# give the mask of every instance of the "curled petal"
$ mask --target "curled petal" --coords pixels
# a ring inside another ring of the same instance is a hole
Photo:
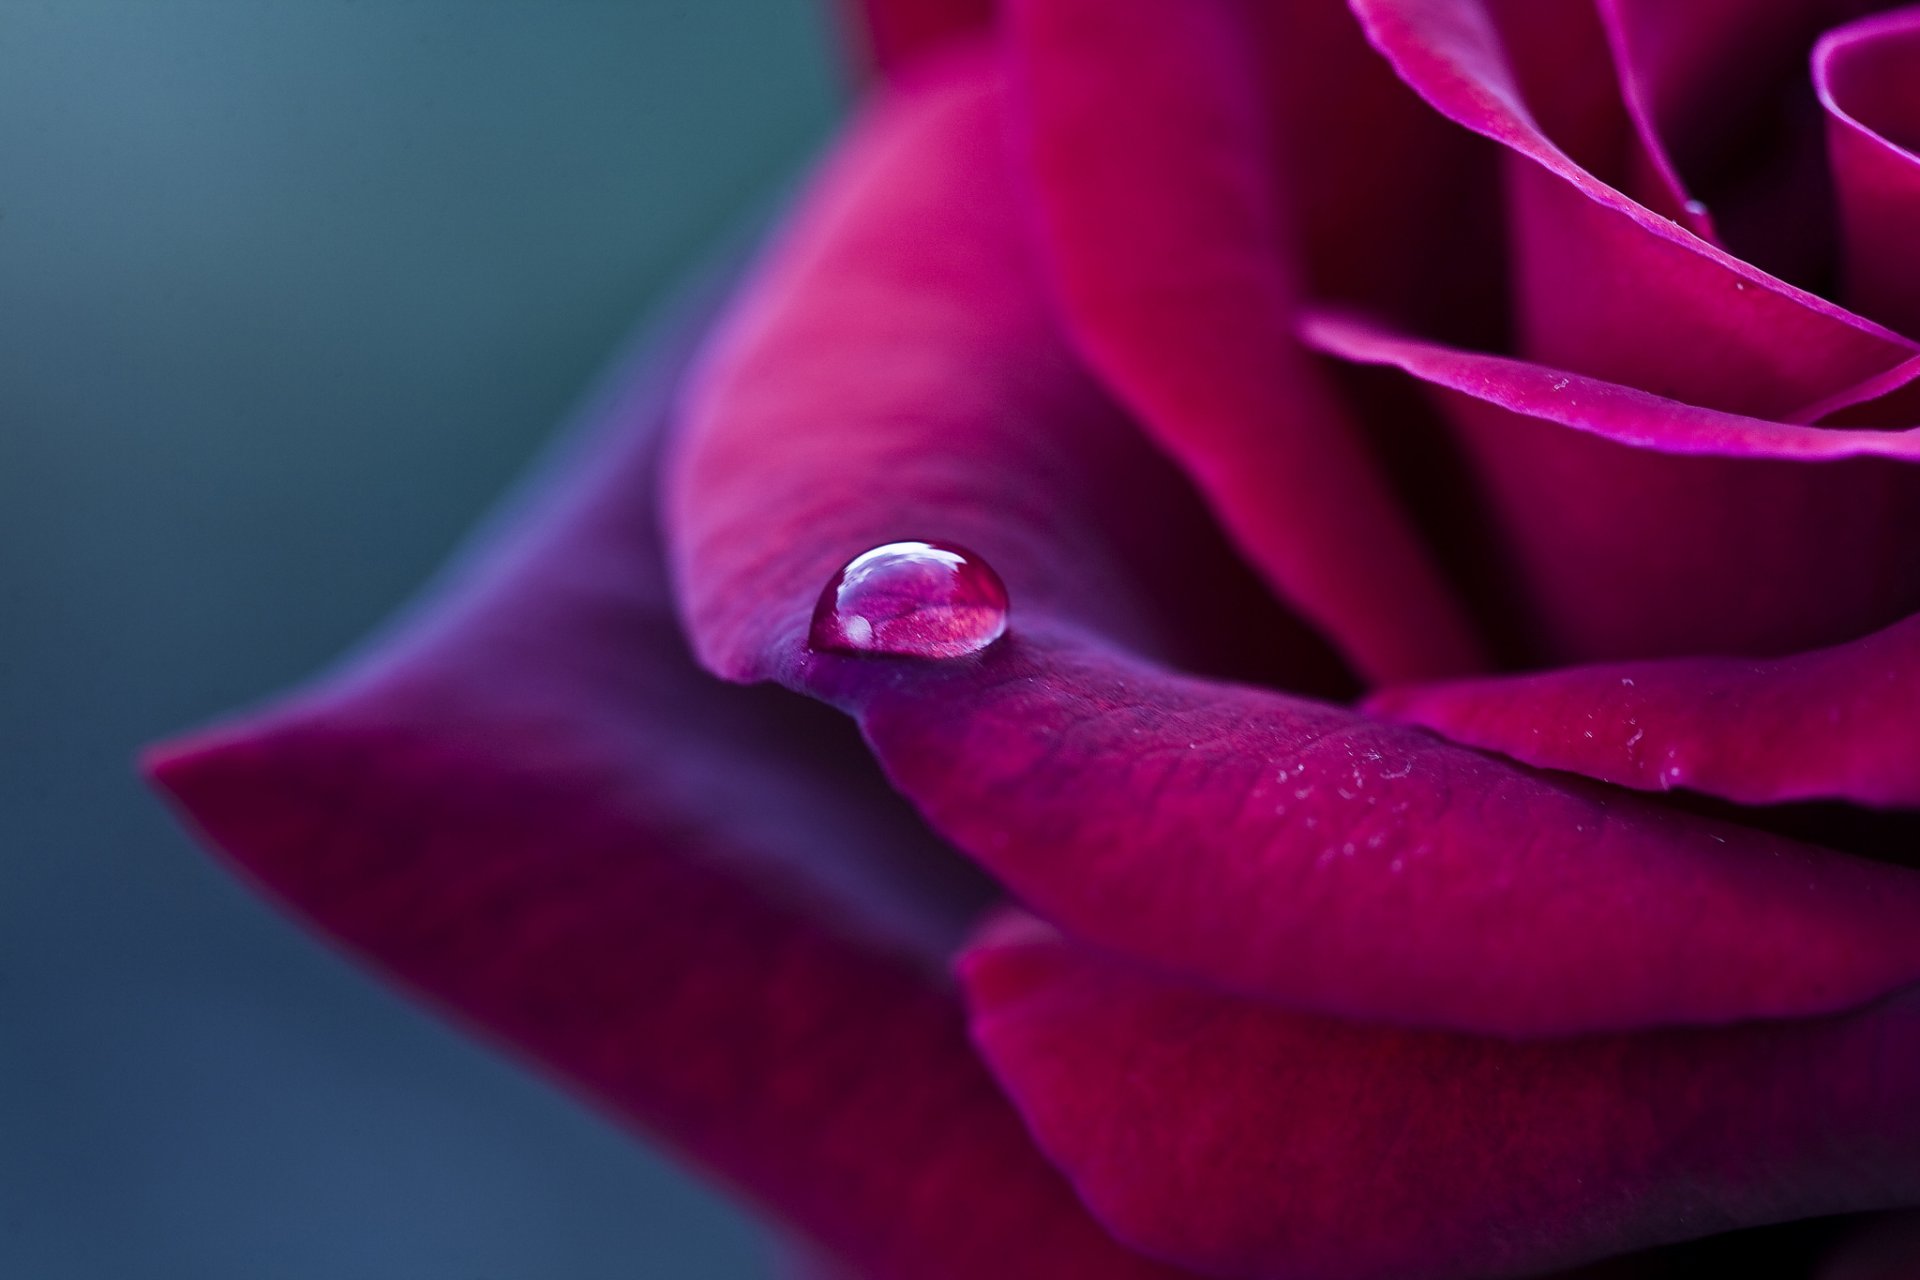
[[[154,780],[233,865],[326,936],[471,1028],[513,1049],[614,1115],[651,1133],[868,1275],[973,1280],[981,1275],[1171,1277],[1174,1273],[1120,1249],[1089,1220],[1039,1154],[970,1049],[943,964],[985,892],[891,796],[838,718],[777,691],[732,689],[703,675],[685,652],[665,587],[652,510],[654,439],[672,389],[666,374],[630,379],[596,414],[602,424],[536,503],[399,632],[320,686],[268,711],[155,751],[147,764]]]
[[[1000,922],[962,962],[974,1037],[1044,1149],[1068,1172],[1086,1204],[1120,1237],[1141,1250],[1214,1275],[1320,1280],[1458,1280],[1524,1275],[1749,1225],[1910,1204],[1920,1190],[1920,998],[1910,995],[1839,1019],[1530,1043],[1359,1026],[1291,1014],[1150,976],[1072,946],[1033,921]]]
[[[1039,913],[1080,938],[1276,1004],[1348,1017],[1526,1036],[1806,1015],[1850,1007],[1920,980],[1920,874],[1659,807],[1636,796],[1530,772],[1409,729],[1285,695],[1171,675],[1033,619],[983,658],[934,670],[875,670],[867,662],[819,657],[806,665],[803,686],[853,711],[891,779],[937,827]]]
[[[1355,426],[1291,336],[1296,281],[1286,256],[1289,235],[1268,166],[1273,151],[1245,7],[1223,0],[1019,0],[1009,5],[1010,46],[1020,89],[1014,130],[1038,200],[1045,269],[1057,285],[1067,325],[1087,359],[1198,484],[1237,544],[1280,593],[1369,676],[1476,669],[1483,662],[1472,627],[1445,585]]]
[[[1829,154],[1844,234],[1843,253],[1849,298],[1865,312],[1910,333],[1920,332],[1920,245],[1912,231],[1920,218],[1920,94],[1914,93],[1911,69],[1920,51],[1920,8],[1907,8],[1844,27],[1823,37],[1813,55],[1813,78],[1826,114]]]
[[[1388,690],[1369,700],[1370,710],[1539,767],[1568,771],[1641,790],[1685,789],[1751,806],[1828,799],[1886,808],[1920,807],[1920,616],[1854,642],[1774,660],[1699,658],[1567,668],[1531,674]]]
[[[1533,359],[1673,398],[1740,413],[1779,414],[1887,369],[1915,352],[1912,342],[1735,258],[1598,180],[1547,136],[1531,110],[1507,51],[1496,7],[1482,0],[1352,0],[1373,42],[1408,83],[1448,118],[1511,149],[1522,350]]]
[[[1920,977],[1920,877],[1548,778],[1318,701],[1170,674],[1159,636],[1268,635],[1224,590],[1193,591],[1225,556],[1188,529],[1165,466],[1129,451],[1127,430],[1065,355],[1035,296],[1015,218],[994,186],[995,90],[977,66],[872,118],[740,306],[695,395],[677,448],[671,533],[693,638],[712,668],[734,679],[776,678],[854,713],[891,779],[941,831],[1043,914],[1085,938],[1277,1002],[1364,1017],[1529,1034],[1798,1014],[1847,1007]],[[903,537],[953,541],[983,555],[1008,583],[1012,630],[978,656],[937,661],[842,657],[805,648],[806,625],[819,589],[850,555]],[[1164,579],[1126,549],[1143,526],[1182,554]]]
[[[667,476],[670,543],[692,640],[706,665],[731,679],[792,678],[813,606],[827,580],[857,555],[890,543],[931,540],[976,551],[1005,583],[1020,611],[1040,610],[1189,666],[1235,666],[1235,654],[1272,659],[1300,649],[1279,610],[1228,551],[1193,492],[1103,393],[1069,350],[1039,283],[1025,212],[1010,186],[997,58],[978,48],[904,90],[881,97],[836,153],[708,351]]]
[[[1920,492],[1920,431],[1822,427],[1724,412],[1532,361],[1466,351],[1412,338],[1348,316],[1324,313],[1309,317],[1301,330],[1306,342],[1341,359],[1400,369],[1441,392],[1441,403],[1473,460],[1495,536],[1493,552],[1510,581],[1536,656],[1548,661],[1595,661],[1695,653],[1780,654],[1857,637],[1920,608],[1920,560],[1901,551],[1914,537]]]

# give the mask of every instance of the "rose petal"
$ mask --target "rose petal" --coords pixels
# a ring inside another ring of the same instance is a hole
[[[1279,1001],[1363,1016],[1527,1033],[1791,1014],[1841,1007],[1920,977],[1920,877],[1552,781],[1319,702],[1174,676],[1129,654],[1171,657],[1158,636],[1270,635],[1222,595],[1189,593],[1223,554],[1173,519],[1165,464],[1128,454],[1128,433],[1066,357],[1032,296],[1015,224],[994,195],[994,91],[964,67],[944,89],[921,88],[869,120],[737,310],[730,338],[711,356],[678,444],[670,532],[697,649],[730,679],[777,678],[853,711],[894,782],[950,837],[1039,910],[1089,939]],[[850,554],[904,537],[959,542],[999,569],[1013,596],[1012,634],[975,658],[935,662],[837,657],[805,649],[806,624],[819,589]],[[1121,540],[1154,522],[1182,554],[1160,586]]]
[[[1920,8],[1907,8],[1835,30],[1820,41],[1813,54],[1813,79],[1826,114],[1829,151],[1844,234],[1844,258],[1849,299],[1864,312],[1909,332],[1920,332],[1920,244],[1913,233],[1920,216],[1920,95],[1915,92],[1911,70],[1920,50]]]
[[[1710,243],[1720,243],[1705,204],[1690,197],[1686,184],[1666,146],[1659,127],[1660,83],[1650,75],[1646,28],[1631,20],[1637,13],[1631,0],[1597,0],[1594,13],[1603,29],[1621,105],[1632,131],[1633,149],[1628,159],[1630,183],[1614,183],[1651,210],[1675,221]],[[1552,63],[1523,53],[1522,58],[1549,75]]]
[[[1643,127],[1694,191],[1730,243],[1734,255],[1790,280],[1818,282],[1832,270],[1833,236],[1817,109],[1805,71],[1806,53],[1823,29],[1875,4],[1875,0],[1781,0],[1758,6],[1747,0],[1600,0],[1627,92],[1642,103]]]
[[[1886,369],[1914,353],[1911,342],[1720,251],[1594,178],[1548,138],[1530,112],[1503,47],[1500,25],[1482,0],[1352,0],[1369,36],[1408,83],[1447,117],[1510,148],[1516,158],[1511,167],[1523,353],[1548,364],[1733,413],[1780,414]]]
[[[1531,661],[1582,661],[1702,652],[1775,653],[1838,641],[1888,623],[1920,603],[1916,580],[1882,582],[1877,567],[1914,535],[1912,480],[1871,466],[1840,470],[1678,463],[1660,453],[1698,450],[1642,432],[1643,452],[1608,449],[1566,432],[1544,432],[1475,406],[1455,407],[1456,429],[1492,516],[1494,555],[1503,556]],[[1525,97],[1526,81],[1509,59],[1511,11],[1474,0],[1354,0],[1371,37],[1404,78],[1445,115],[1506,145],[1517,278],[1519,354],[1550,368],[1726,413],[1782,420],[1881,379],[1913,358],[1911,342],[1727,255],[1639,205],[1582,168],[1546,135]],[[1653,38],[1637,11],[1621,9],[1620,31]],[[1807,452],[1866,452],[1843,442]],[[1752,565],[1753,576],[1727,572],[1728,565]],[[1775,43],[1770,21],[1757,43]]]
[[[613,434],[592,440],[535,509],[400,634],[312,692],[239,724],[161,749],[149,761],[153,778],[242,871],[333,939],[468,1025],[511,1046],[622,1119],[643,1127],[870,1276],[1171,1276],[1114,1245],[1074,1204],[968,1049],[956,1000],[938,973],[981,892],[893,798],[835,717],[778,692],[730,689],[701,674],[683,651],[654,541],[652,440],[668,387],[646,378],[598,413]]]
[[[848,15],[853,36],[869,62],[885,74],[894,75],[935,51],[986,27],[993,20],[994,0],[847,0]]]
[[[1920,1191],[1920,997],[1910,996],[1842,1018],[1725,1029],[1527,1043],[1365,1027],[1301,1016],[1178,985],[1093,956],[1032,925],[1000,925],[962,964],[974,1037],[1044,1149],[1067,1171],[1090,1209],[1135,1248],[1216,1275],[1356,1280],[1452,1280],[1525,1274],[1742,1226],[1911,1203]]]
[[[1453,349],[1395,334],[1363,320],[1323,313],[1308,318],[1301,331],[1309,345],[1347,360],[1398,368],[1447,393],[1444,404],[1483,484],[1482,499],[1533,656],[1544,661],[1592,661],[1705,653],[1778,654],[1854,638],[1920,609],[1920,560],[1903,552],[1920,527],[1920,432],[1821,428],[1715,411],[1543,364]]]
[[[1536,361],[1463,350],[1405,335],[1356,315],[1323,309],[1306,312],[1298,326],[1301,339],[1314,349],[1351,361],[1396,367],[1424,381],[1524,415],[1639,449],[1673,455],[1744,459],[1823,460],[1870,457],[1920,462],[1920,427],[1897,429],[1847,429],[1809,426],[1796,420],[1802,413],[1775,419],[1711,409]],[[1915,372],[1905,365],[1898,368],[1903,376]]]
[[[1644,791],[1683,788],[1746,805],[1833,798],[1878,807],[1920,807],[1920,616],[1858,641],[1772,661],[1705,658],[1562,669],[1506,678],[1465,681],[1392,690],[1373,696],[1368,709],[1537,766],[1569,771]]]
[[[1369,676],[1472,669],[1482,662],[1471,629],[1330,388],[1298,353],[1290,331],[1294,292],[1282,212],[1266,163],[1273,150],[1246,11],[1220,0],[1020,0],[1007,8],[1021,98],[1014,128],[1039,201],[1046,268],[1058,289],[1068,326],[1084,355],[1195,480],[1233,537],[1273,586]]]
[[[1666,156],[1649,117],[1644,87],[1627,55],[1626,38],[1614,7],[1602,0],[1524,0],[1520,3],[1494,2],[1500,39],[1519,94],[1542,131],[1573,163],[1597,179],[1631,195],[1654,212],[1711,239],[1711,227],[1702,209],[1690,206],[1682,182]]]
[[[878,669],[874,663],[817,656],[802,668],[804,685],[854,712],[891,779],[945,836],[977,858],[1034,910],[1085,940],[1281,1005],[1364,1019],[1526,1036],[1801,1015],[1849,1007],[1920,979],[1920,874],[1678,812],[1632,796],[1525,771],[1423,734],[1282,694],[1173,676],[1029,615],[1021,629],[976,661]]]
[[[1251,160],[1271,171],[1262,184],[1272,202],[1289,284],[1310,296],[1380,311],[1423,330],[1430,326],[1464,341],[1495,338],[1503,329],[1504,290],[1488,286],[1504,271],[1505,249],[1499,242],[1498,149],[1446,122],[1404,84],[1365,39],[1344,0],[1294,0],[1288,4],[1244,6],[1245,33],[1264,116],[1258,133],[1270,151]]]
[[[932,539],[973,549],[997,571],[1022,609],[1041,609],[1186,665],[1234,667],[1233,653],[1262,657],[1269,672],[1297,635],[1256,581],[1233,559],[1177,470],[1142,439],[1071,355],[1040,290],[1025,223],[1008,184],[996,57],[978,49],[877,102],[830,162],[712,348],[688,402],[688,421],[669,475],[669,519],[678,583],[697,649],[710,669],[740,681],[786,675],[802,645],[810,611],[827,579],[855,555],[888,542]]]

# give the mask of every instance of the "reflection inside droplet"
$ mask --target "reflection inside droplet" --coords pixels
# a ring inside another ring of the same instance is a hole
[[[952,544],[906,540],[875,547],[852,560],[830,579],[815,609],[808,638],[811,648],[836,652],[934,658],[959,657],[982,650],[1005,633],[1009,598],[997,573],[976,554]]]

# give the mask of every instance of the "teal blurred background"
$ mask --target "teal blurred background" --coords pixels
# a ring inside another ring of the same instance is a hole
[[[833,35],[810,0],[165,0],[0,0],[0,1276],[262,1280],[754,1277],[770,1272],[760,1237],[740,1215],[574,1104],[419,1014],[289,927],[188,845],[129,772],[135,746],[298,680],[351,644],[411,592],[537,450],[599,365],[675,277],[793,176],[840,110]]]

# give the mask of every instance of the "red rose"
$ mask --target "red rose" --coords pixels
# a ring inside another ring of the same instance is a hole
[[[974,3],[876,3],[874,44],[889,72],[719,318],[628,379],[540,502],[376,653],[272,710],[155,753],[153,773],[219,847],[323,930],[751,1196],[857,1274],[911,1277],[1251,1276],[1368,1280],[1531,1275],[1766,1224],[1920,1206],[1920,875],[1912,867],[1920,778],[1920,343],[1920,12],[1799,0],[1007,0],[990,25]],[[1891,1216],[1751,1234],[1626,1260],[1616,1274],[1920,1275],[1916,1218]]]

